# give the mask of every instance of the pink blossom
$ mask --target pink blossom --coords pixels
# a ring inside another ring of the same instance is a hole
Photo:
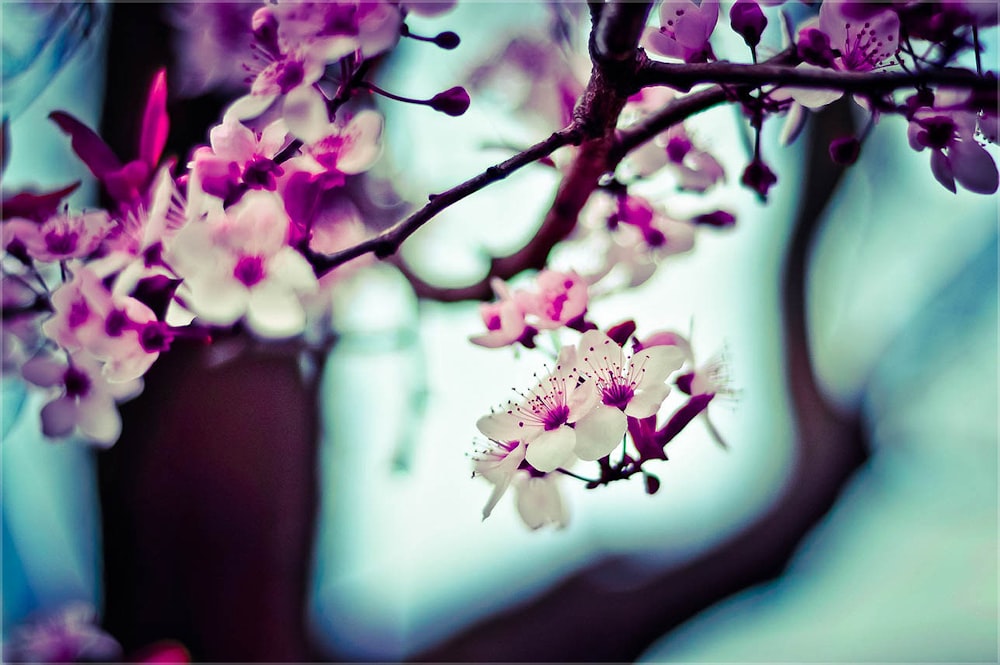
[[[820,8],[819,19],[819,29],[829,37],[831,47],[840,53],[833,61],[833,67],[841,70],[863,72],[881,68],[890,65],[898,49],[900,26],[898,14],[891,8],[881,5],[845,0],[824,0]]]
[[[490,283],[498,299],[495,303],[484,303],[480,305],[480,313],[487,330],[484,334],[474,336],[469,339],[472,343],[489,348],[496,348],[513,344],[530,338],[536,331],[525,322],[526,302],[523,293],[513,294],[502,280],[495,278]]]
[[[32,258],[44,262],[53,262],[85,257],[93,253],[113,227],[107,211],[100,210],[79,214],[57,213],[40,224],[31,220],[18,218],[7,221],[2,228],[4,246],[9,252],[13,243],[20,243],[21,248]]]
[[[588,303],[588,285],[575,271],[561,272],[550,270],[543,270],[536,278],[537,291],[523,300],[527,309],[525,314],[530,316],[534,326],[540,329],[555,329],[561,327],[585,314]]]
[[[53,315],[41,325],[43,332],[63,348],[73,352],[87,353],[101,362],[104,377],[111,382],[129,382],[143,375],[169,343],[169,338],[156,341],[150,335],[159,337],[162,333],[156,326],[156,316],[146,305],[132,297],[110,294],[94,272],[86,267],[74,267],[74,277],[51,294]]]
[[[232,208],[208,220],[190,223],[179,232],[167,249],[167,259],[184,281],[178,292],[188,308],[207,323],[215,325],[229,325],[244,317],[252,331],[265,337],[286,337],[301,333],[305,325],[305,313],[301,299],[317,290],[317,281],[309,264],[299,253],[285,243],[290,223],[279,196],[263,190],[255,190],[248,193]]]
[[[345,122],[330,123],[324,120],[319,127],[309,130],[316,139],[303,146],[303,154],[288,161],[285,166],[289,173],[303,172],[322,177],[324,188],[343,185],[345,175],[353,175],[369,170],[381,155],[382,116],[374,111],[366,110],[360,112]]]
[[[48,437],[59,438],[68,436],[78,431],[88,440],[105,447],[114,444],[121,432],[121,421],[115,401],[124,401],[138,394],[142,388],[141,378],[122,382],[111,382],[104,374],[98,361],[87,353],[67,354],[67,361],[51,355],[39,355],[26,362],[22,368],[23,377],[32,384],[49,389],[54,396],[41,410],[42,432]]]
[[[961,108],[963,101],[940,92],[933,108],[920,108],[912,115],[908,128],[908,136],[911,147],[919,152],[928,147],[931,151],[931,169],[935,178],[950,191],[956,192],[956,183],[970,191],[982,194],[994,194],[998,188],[998,171],[992,156],[976,139],[977,117],[973,111]]]
[[[274,158],[286,143],[287,127],[281,119],[270,124],[261,132],[254,132],[230,115],[210,130],[210,146],[202,146],[195,150],[190,163],[189,196],[196,192],[203,192],[225,200],[237,193],[238,187],[242,185],[250,189],[260,189],[275,190],[277,178],[283,174],[283,168],[274,162]]]
[[[719,0],[702,0],[700,5],[691,0],[664,0],[660,7],[660,28],[647,28],[642,41],[642,45],[661,55],[682,60],[689,63],[704,62],[715,58],[709,40],[718,20],[719,12]]]

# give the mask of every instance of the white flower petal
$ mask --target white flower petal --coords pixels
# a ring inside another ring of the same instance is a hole
[[[581,371],[585,372],[592,367],[612,367],[612,373],[620,373],[624,363],[622,348],[604,333],[598,330],[589,330],[582,335],[578,345],[578,352]]]
[[[226,110],[224,114],[224,120],[231,118],[236,121],[256,118],[269,108],[278,97],[276,93],[274,94],[249,94],[237,99]]]
[[[356,174],[368,170],[377,160],[381,153],[380,139],[383,126],[383,120],[380,114],[371,110],[365,110],[354,116],[346,128],[345,133],[349,140],[349,147],[337,158],[337,169],[346,174]]]
[[[293,336],[302,333],[306,322],[305,311],[299,299],[294,293],[270,280],[258,285],[251,290],[247,307],[246,323],[259,335],[270,338],[280,338]]]
[[[584,460],[589,461],[597,460],[612,452],[621,442],[627,427],[627,419],[625,413],[616,408],[599,405],[575,425],[576,441],[575,452],[577,456]]]
[[[661,345],[649,347],[638,352],[633,357],[630,364],[631,375],[639,379],[636,390],[643,390],[655,385],[664,383],[674,371],[678,370],[684,363],[684,352],[676,346]]]
[[[523,476],[516,486],[518,511],[522,519],[529,528],[536,529],[551,523],[563,528],[568,522],[568,515],[566,511],[554,478],[532,478]]]
[[[573,453],[576,443],[576,435],[573,429],[566,426],[562,426],[552,430],[544,432],[528,445],[525,459],[536,469],[543,472],[550,472],[573,461]]]
[[[330,128],[329,118],[325,101],[321,93],[310,86],[303,85],[293,89],[286,95],[283,106],[282,115],[291,133],[306,143],[312,143],[321,139],[327,134]]]
[[[80,401],[78,412],[78,424],[83,434],[93,442],[103,446],[111,446],[117,441],[120,435],[122,426],[121,419],[114,402],[110,397],[98,393]]]
[[[669,386],[661,383],[652,385],[636,392],[625,409],[625,414],[632,417],[642,419],[656,414],[663,402],[671,390]]]
[[[538,428],[529,428],[519,416],[505,412],[501,412],[484,416],[477,421],[477,427],[482,434],[495,441],[506,443],[512,441],[524,441],[529,440],[529,433],[537,435]]]

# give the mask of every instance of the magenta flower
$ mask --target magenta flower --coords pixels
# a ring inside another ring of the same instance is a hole
[[[975,136],[976,118],[971,112],[943,112],[932,109],[923,109],[915,113],[908,126],[908,136],[911,147],[919,152],[928,147],[931,151],[931,169],[935,179],[952,192],[956,192],[956,183],[970,191],[982,194],[994,194],[998,188],[998,171],[993,158],[985,148],[977,142]]]
[[[74,117],[64,112],[56,111],[49,116],[63,131],[71,136],[73,149],[94,175],[104,184],[105,188],[121,207],[126,208],[136,205],[145,194],[164,149],[169,129],[169,121],[166,111],[167,90],[165,70],[160,70],[154,78],[143,114],[138,158],[123,164],[99,136]]]
[[[192,200],[200,191],[226,201],[236,193],[241,185],[251,189],[275,190],[277,177],[283,174],[283,168],[275,162],[274,158],[286,143],[288,128],[281,119],[270,124],[261,132],[254,132],[232,117],[228,117],[210,130],[210,146],[203,146],[196,149],[189,164],[190,173],[188,195]],[[192,204],[195,209],[202,210],[201,206]]]
[[[664,0],[660,7],[660,25],[658,29],[648,28],[642,40],[642,45],[658,54],[679,59],[689,63],[704,62],[715,58],[709,41],[718,20],[719,12],[719,0],[703,0],[700,5],[691,0]]]
[[[118,440],[122,423],[115,403],[132,398],[142,390],[141,378],[122,382],[112,382],[103,374],[101,364],[86,352],[67,354],[67,360],[62,360],[55,356],[44,354],[36,356],[23,365],[22,374],[29,383],[48,389],[54,397],[41,409],[42,431],[46,436],[54,438],[66,437],[77,431],[88,440],[103,447],[111,446]]]
[[[2,228],[3,245],[9,251],[23,251],[33,259],[44,262],[53,262],[86,257],[93,253],[112,229],[112,223],[107,212],[100,210],[81,214],[57,213],[40,224],[32,220],[17,218],[7,221]],[[11,246],[17,243],[21,245],[12,250]]]
[[[560,272],[552,270],[543,270],[536,278],[537,291],[525,298],[526,314],[533,317],[531,320],[537,329],[556,329],[584,315],[588,304],[588,290],[586,282],[575,272]]]
[[[121,656],[121,646],[99,627],[95,610],[88,603],[74,602],[49,615],[27,624],[14,628],[3,650],[4,660],[10,662],[45,663],[98,662],[119,660]]]

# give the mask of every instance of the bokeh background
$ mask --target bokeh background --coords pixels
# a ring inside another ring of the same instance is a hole
[[[657,469],[663,489],[647,497],[638,481],[590,491],[568,481],[561,486],[572,517],[567,529],[528,532],[508,496],[485,523],[479,517],[490,485],[469,475],[475,420],[540,371],[543,357],[475,347],[466,340],[482,328],[477,305],[420,302],[397,270],[384,264],[366,267],[338,292],[333,323],[342,337],[327,361],[323,381],[322,495],[309,613],[318,640],[328,654],[354,661],[520,653],[490,639],[562,640],[567,630],[587,634],[600,612],[538,617],[539,598],[559,606],[560,584],[579,577],[598,594],[617,594],[672,593],[648,582],[709,555],[769,510],[782,495],[795,461],[795,425],[782,320],[782,267],[803,198],[807,140],[781,149],[776,121],[765,128],[765,151],[780,179],[766,207],[737,185],[747,158],[745,124],[733,109],[717,108],[694,119],[690,131],[725,164],[729,182],[709,193],[709,205],[677,192],[669,176],[644,183],[637,190],[677,210],[724,207],[739,217],[734,230],[700,232],[694,253],[670,258],[644,287],[592,303],[592,319],[605,326],[633,317],[643,331],[692,329],[696,353],[705,358],[725,348],[737,395],[712,407],[712,418],[731,446],[722,451],[697,421],[671,447],[671,460]],[[834,413],[859,417],[869,454],[823,519],[807,534],[778,579],[719,594],[723,599],[653,641],[628,647],[646,661],[996,661],[998,657],[997,409],[998,199],[944,190],[929,173],[928,155],[908,148],[905,121],[888,116],[873,129],[859,162],[842,177],[809,250],[805,287],[809,341],[818,382]],[[3,377],[3,630],[73,599],[101,603],[99,522],[93,454],[79,444],[46,442],[37,430],[37,399],[13,376]],[[3,4],[3,114],[11,119],[12,154],[2,186],[57,185],[86,175],[46,116],[62,108],[97,126],[106,85],[145,87],[145,81],[104,80],[112,5],[90,8],[88,38],[76,40],[39,19],[45,12]],[[473,92],[473,106],[459,119],[418,107],[384,103],[386,152],[373,177],[393,183],[395,195],[415,200],[453,185],[558,128],[521,110],[526,83],[516,70]],[[512,250],[525,240],[551,200],[557,174],[537,166],[450,208],[412,238],[403,254],[422,277],[459,285],[481,276],[488,254]],[[446,16],[407,20],[414,33],[456,30],[464,41],[453,53],[405,40],[380,71],[378,84],[399,94],[423,98],[468,79],[477,66],[495,59],[514,38],[550,39],[552,8],[544,3],[462,3]],[[995,29],[986,38],[985,64],[998,70]],[[736,37],[716,46],[721,57],[743,58]],[[93,187],[75,194],[78,206],[95,201]],[[480,639],[482,651],[454,650]],[[534,627],[518,632],[520,612]],[[586,7],[561,9],[572,19]]]

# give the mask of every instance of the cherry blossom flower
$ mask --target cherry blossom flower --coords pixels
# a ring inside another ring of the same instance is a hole
[[[289,230],[289,219],[278,195],[262,190],[253,190],[224,213],[203,222],[192,222],[179,231],[167,250],[168,261],[185,280],[178,291],[188,308],[207,323],[215,325],[230,325],[243,317],[253,331],[265,337],[286,337],[301,333],[305,325],[305,313],[300,297],[316,291],[317,281],[309,264],[297,251],[284,243]]]
[[[478,452],[474,457],[474,468],[473,475],[482,477],[493,484],[493,490],[483,510],[482,515],[484,520],[489,517],[493,509],[506,491],[519,467],[524,460],[526,447],[523,442],[517,440],[504,443],[492,440],[487,448]]]
[[[527,324],[525,320],[526,304],[523,293],[512,293],[505,283],[497,278],[492,278],[491,286],[498,299],[495,303],[484,303],[480,305],[480,313],[487,330],[486,333],[469,337],[472,343],[488,348],[496,348],[513,344],[519,342],[533,344],[532,339],[537,330]]]
[[[290,132],[305,141],[315,140],[314,128],[318,122],[326,122],[325,98],[315,85],[324,74],[325,62],[302,50],[268,54],[272,61],[262,68],[254,77],[250,92],[234,101],[225,111],[224,120],[237,121],[248,120],[260,116],[277,102],[280,116],[284,119]],[[321,116],[317,116],[317,110],[321,112]]]
[[[523,470],[516,473],[513,484],[518,512],[522,520],[529,528],[536,530],[549,524],[561,529],[568,525],[569,515],[559,490],[558,481],[558,474],[538,474]]]
[[[5,223],[2,230],[4,246],[9,252],[12,244],[19,243],[29,257],[44,262],[53,262],[86,257],[95,251],[113,226],[110,217],[106,211],[98,210],[80,214],[59,213],[52,216],[40,224],[32,220],[20,218],[12,219]]]
[[[485,416],[476,423],[481,433],[495,441],[523,441],[527,447],[524,459],[540,472],[548,472],[572,462],[577,444],[576,432],[570,425],[577,422],[595,407],[597,395],[589,383],[580,384],[576,366],[576,349],[567,345],[560,352],[554,371],[527,394],[521,403],[509,402],[506,410]]]
[[[992,194],[998,190],[998,171],[992,156],[976,139],[977,114],[963,107],[965,100],[958,96],[939,91],[933,107],[919,108],[913,115],[908,126],[908,139],[913,150],[921,151],[928,147],[931,151],[931,169],[934,176],[941,184],[952,192],[956,192],[956,183],[970,191],[982,194]]]
[[[670,391],[666,382],[670,375],[683,365],[683,354],[676,348],[661,346],[644,349],[633,354],[627,363],[622,348],[601,331],[588,331],[582,335],[578,346],[579,371],[596,390],[600,404],[575,423],[576,455],[585,460],[596,460],[610,453],[621,442],[627,426],[627,417],[645,418],[655,414]]]
[[[108,381],[98,361],[87,353],[67,354],[67,360],[61,360],[56,356],[44,354],[36,356],[23,365],[22,374],[29,383],[51,390],[56,396],[41,409],[42,431],[46,436],[56,438],[66,437],[78,430],[85,438],[103,447],[112,446],[121,433],[121,420],[115,401],[124,401],[137,395],[142,389],[141,379],[118,382]]]
[[[563,272],[551,270],[543,270],[536,278],[537,292],[530,294],[524,301],[527,307],[526,314],[531,315],[534,327],[541,329],[555,329],[561,327],[585,314],[588,302],[587,283],[575,271]]]
[[[202,146],[195,150],[190,163],[189,198],[196,192],[204,192],[225,201],[237,193],[238,187],[242,185],[250,189],[276,190],[276,177],[283,175],[283,168],[275,162],[274,158],[285,144],[288,131],[283,119],[272,122],[261,132],[254,132],[231,116],[210,130],[210,146]],[[204,209],[193,201],[192,205],[198,210]]]
[[[688,371],[678,377],[676,383],[680,390],[693,398],[703,398],[703,400],[691,402],[688,408],[696,412],[690,415],[683,410],[675,414],[675,419],[687,417],[689,420],[700,413],[712,437],[724,448],[728,447],[724,439],[711,420],[707,411],[708,403],[717,396],[732,397],[738,393],[731,386],[728,368],[729,366],[724,353],[714,355],[703,363],[698,364],[690,341],[678,332],[666,331],[651,334],[644,340],[634,340],[633,345],[636,350],[665,346],[676,348],[682,353]],[[672,429],[669,422],[666,429],[671,438],[686,422],[677,427],[676,423]],[[662,431],[658,436],[662,439],[664,435]]]
[[[298,0],[288,0],[268,8],[277,20],[277,35],[279,47],[283,49],[302,46],[327,62],[333,62],[348,54],[358,50],[363,58],[369,58],[393,47],[399,39],[402,16],[398,5],[382,0],[342,0],[335,2],[314,2]]]
[[[169,337],[165,338],[156,326],[156,317],[150,308],[135,298],[122,295],[113,295],[103,286],[95,273],[86,266],[74,267],[74,277],[54,291],[51,298],[53,315],[41,325],[43,332],[63,348],[73,352],[83,350],[104,364],[102,370],[105,379],[114,382],[127,382],[142,376],[169,344]]]
[[[718,20],[719,12],[719,0],[703,0],[700,5],[691,0],[664,0],[659,9],[660,28],[647,28],[642,41],[642,45],[661,55],[682,60],[688,63],[704,62],[715,58],[709,40]]]
[[[321,119],[317,126],[309,128],[306,133],[314,138],[303,147],[303,154],[288,161],[284,166],[290,173],[303,172],[319,177],[324,188],[340,186],[344,183],[344,176],[357,174],[369,170],[381,155],[382,116],[375,111],[365,110],[358,113],[345,122],[330,123],[326,120],[324,111],[317,109],[311,116]]]
[[[102,662],[120,660],[121,648],[117,641],[99,628],[95,609],[85,602],[73,602],[48,615],[26,624],[14,628],[3,650],[4,659],[9,662],[50,663],[77,662]]]

